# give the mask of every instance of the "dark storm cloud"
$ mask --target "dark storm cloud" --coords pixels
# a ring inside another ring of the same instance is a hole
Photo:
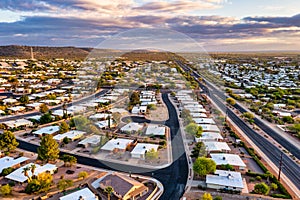
[[[284,26],[296,26],[300,27],[300,14],[289,17],[248,17],[244,18],[244,20],[249,21],[264,22],[268,22],[268,23],[280,25],[281,27]]]

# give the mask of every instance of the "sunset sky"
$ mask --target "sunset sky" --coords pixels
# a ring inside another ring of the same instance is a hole
[[[104,40],[122,32],[137,28],[162,28],[182,33],[194,39],[208,51],[250,51],[283,50],[287,51],[300,50],[300,1],[296,0],[182,0],[162,0],[158,1],[140,0],[46,0],[42,1],[32,0],[0,0],[0,45],[9,45],[13,44],[24,45],[68,46],[95,47]]]

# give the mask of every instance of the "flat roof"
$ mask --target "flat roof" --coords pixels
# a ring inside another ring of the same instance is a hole
[[[105,150],[112,151],[115,149],[120,149],[125,150],[128,144],[132,143],[133,141],[133,140],[121,138],[116,138],[118,139],[112,139],[107,142],[101,149],[101,150]]]
[[[244,188],[243,180],[240,172],[227,171],[223,170],[216,170],[214,175],[210,175],[210,174],[206,176],[206,184],[211,184],[223,186],[233,187],[240,188]]]
[[[127,124],[120,129],[122,131],[124,131],[128,132],[141,130],[143,127],[144,126],[137,124],[139,123],[131,122]]]
[[[48,127],[44,127],[38,130],[33,132],[33,133],[38,135],[47,134],[51,134],[55,133],[59,131],[59,126],[46,126]]]
[[[220,132],[220,130],[217,125],[205,124],[197,124],[202,127],[203,131],[212,132]]]
[[[207,118],[207,115],[204,113],[190,113],[190,115],[194,118]]]
[[[109,123],[108,125],[108,120],[102,120],[104,121],[99,121],[94,124],[97,125],[99,128],[103,128],[108,127]],[[111,127],[114,123],[114,122],[111,118],[110,120],[110,125]]]
[[[131,152],[131,154],[145,154],[145,152],[150,150],[153,149],[154,149],[156,152],[158,148],[159,146],[159,145],[147,143],[138,143]]]
[[[92,119],[104,119],[108,118],[108,116],[112,117],[112,115],[111,114],[103,113],[97,113],[95,114],[90,116],[89,118]]]
[[[93,135],[91,136],[90,136],[84,139],[77,144],[81,144],[84,145],[87,144],[98,144],[101,140],[101,136],[97,135]]]
[[[88,188],[84,188],[84,189],[79,190],[75,192],[69,194],[59,198],[61,199],[59,200],[79,200],[80,196],[81,197],[85,200],[98,200],[97,196]]]
[[[215,119],[209,118],[193,118],[193,121],[198,124],[216,124],[214,120]]]
[[[246,167],[245,163],[243,161],[240,157],[241,156],[233,154],[219,153],[213,153],[209,155],[212,157],[210,158],[215,161],[217,165],[224,165],[229,164],[233,166]]]
[[[206,147],[207,151],[231,151],[231,150],[227,143],[225,142],[217,142],[211,141],[213,142],[204,142],[204,144]]]
[[[57,169],[57,167],[55,165],[51,164],[48,163],[42,166],[32,163],[30,163],[26,165],[17,169],[8,175],[4,177],[8,178],[7,179],[13,180],[19,182],[25,182],[28,178],[22,172],[24,168],[29,167],[32,165],[35,165],[36,167],[34,174],[35,175],[37,176],[39,174],[48,171],[53,171]],[[32,174],[30,170],[28,172],[29,177],[30,176],[32,176]]]
[[[6,157],[0,158],[0,173],[1,173],[3,169],[14,166],[15,165],[19,164],[29,159],[30,158],[25,157],[21,157],[17,158],[16,159],[8,156],[4,156]]]
[[[86,132],[76,130],[72,130],[62,134],[59,134],[53,137],[53,139],[61,141],[59,140],[61,140],[65,138],[66,137],[72,140],[77,139],[83,136]]]
[[[166,127],[161,125],[159,125],[149,124],[148,126],[145,134],[148,135],[157,135],[161,136],[165,135],[166,129]]]
[[[222,135],[216,132],[203,132],[201,137],[198,139],[205,140],[212,140],[219,139],[223,139],[223,137],[221,136]]]

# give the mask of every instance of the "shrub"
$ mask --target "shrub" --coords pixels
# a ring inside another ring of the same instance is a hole
[[[275,191],[276,190],[278,189],[278,185],[275,183],[271,183],[270,188],[271,186],[271,189]]]
[[[88,175],[89,174],[85,171],[81,171],[80,173],[79,171],[78,178],[83,178],[83,179],[87,177]]]
[[[1,173],[1,176],[5,176],[9,174],[14,171],[14,168],[10,167],[3,169]]]

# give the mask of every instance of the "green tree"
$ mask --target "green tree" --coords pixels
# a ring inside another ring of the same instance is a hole
[[[44,192],[48,191],[52,183],[53,178],[51,174],[46,172],[42,172],[44,173],[40,173],[38,176],[28,183],[25,189],[25,192],[29,194],[35,193]]]
[[[236,104],[236,101],[232,98],[227,98],[226,101],[229,105],[233,105],[232,106]]]
[[[80,115],[80,116],[73,117],[70,121],[70,127],[75,127],[76,125],[76,129],[79,130],[87,130],[85,129],[89,126],[90,122],[86,117]]]
[[[205,156],[206,152],[206,148],[203,142],[200,142],[196,143],[196,144],[191,153],[191,157],[194,158],[202,157]]]
[[[72,166],[72,165],[77,163],[77,158],[71,155],[65,154],[63,155],[62,155],[60,159],[64,161],[65,165]]]
[[[57,187],[58,189],[63,191],[69,187],[73,186],[73,180],[69,180],[61,179],[63,180],[59,180],[58,184],[57,182]]]
[[[107,196],[108,200],[110,200],[111,195],[114,191],[113,187],[109,186],[107,186],[104,190],[105,193],[107,193]]]
[[[193,168],[194,172],[202,177],[210,173],[212,173],[216,171],[216,164],[212,159],[203,157],[200,157],[196,159],[193,165]]]
[[[88,175],[89,174],[85,171],[81,171],[80,173],[79,171],[78,178],[83,178],[83,179],[87,177]]]
[[[266,183],[262,182],[260,183],[255,184],[254,189],[254,193],[267,195],[268,194],[270,189],[268,185]]]
[[[202,126],[198,126],[198,129],[195,135],[195,137],[200,138],[202,136],[203,130]]]
[[[133,105],[140,104],[140,101],[139,92],[136,92],[136,91],[132,93],[130,97],[130,105]]]
[[[24,104],[30,103],[29,102],[29,97],[26,95],[24,95],[20,97],[19,101]]]
[[[10,131],[4,131],[3,134],[0,134],[0,150],[4,151],[5,152],[9,152],[16,149],[19,144],[16,139],[14,134]]]
[[[43,103],[43,104],[40,105],[40,111],[41,113],[45,113],[48,112],[49,109],[47,105]]]
[[[281,118],[283,119],[282,120],[286,123],[290,124],[294,123],[294,119],[290,116],[285,116]]]
[[[196,135],[198,131],[198,127],[200,127],[195,123],[191,123],[189,124],[185,127],[185,131],[189,134],[193,135],[194,137]]]
[[[30,167],[30,168],[32,175],[33,177],[34,175],[36,167],[37,168],[35,164],[32,164]]]
[[[274,191],[278,189],[278,185],[275,183],[271,183],[270,188]]]
[[[52,122],[52,117],[50,113],[45,113],[45,114],[41,116],[40,121],[41,124],[46,124]]]
[[[60,134],[68,132],[70,127],[69,126],[65,121],[64,121],[60,124],[59,131]]]
[[[38,159],[45,161],[53,160],[57,160],[55,159],[59,158],[59,152],[60,152],[58,147],[59,147],[58,143],[54,140],[52,135],[47,135],[43,137],[40,143],[40,148],[39,146],[37,150],[38,152]]]
[[[254,119],[254,115],[253,114],[249,112],[245,112],[244,114],[243,112],[243,117],[244,117],[250,120],[253,119]]]
[[[158,152],[154,149],[153,148],[151,149],[148,151],[147,151],[145,155],[146,159],[150,160],[154,160],[158,158]]]
[[[7,195],[11,194],[12,190],[11,186],[8,184],[1,186],[0,189],[0,193],[3,195]]]
[[[204,193],[202,197],[202,200],[213,200],[213,199],[210,193]]]

